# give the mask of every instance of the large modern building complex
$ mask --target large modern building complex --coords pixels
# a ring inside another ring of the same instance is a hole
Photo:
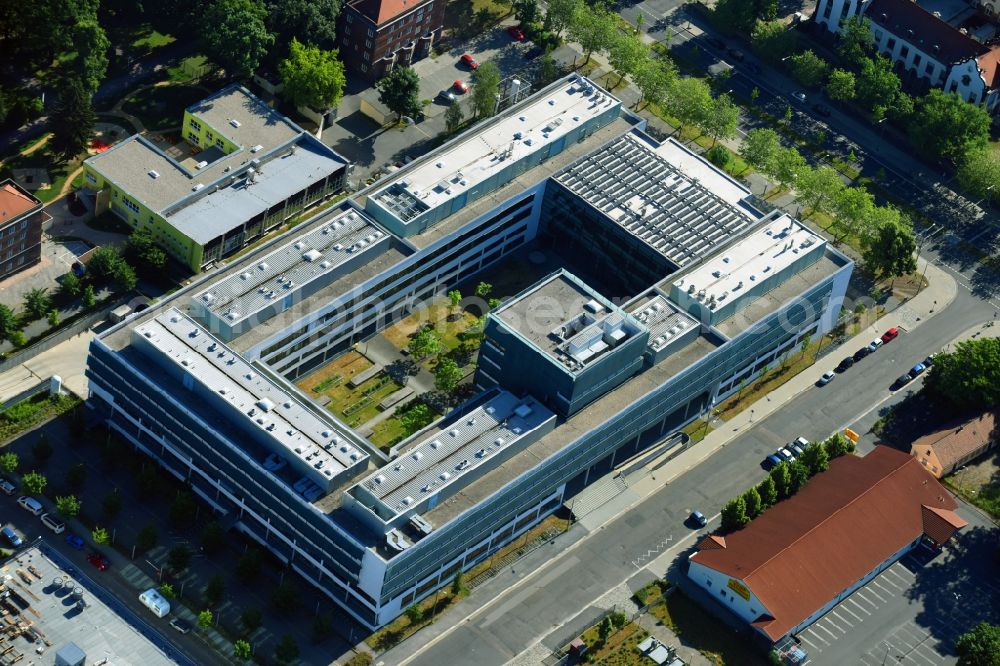
[[[186,109],[183,116],[181,144],[165,147],[137,134],[84,161],[84,189],[92,195],[96,213],[110,210],[135,229],[147,229],[168,253],[194,271],[231,254],[310,206],[342,190],[348,165],[342,157],[236,83]]]
[[[539,523],[591,479],[682,427],[739,386],[835,322],[853,266],[850,260],[786,214],[765,211],[747,189],[675,141],[655,142],[618,100],[584,78],[572,76],[555,83],[373,186],[94,339],[88,365],[92,409],[115,430],[191,486],[226,522],[260,542],[369,628],[381,625]],[[526,256],[542,257],[545,267],[486,317],[473,398],[386,454],[297,389],[292,383],[404,317],[417,305],[459,284],[487,278],[492,267]]]

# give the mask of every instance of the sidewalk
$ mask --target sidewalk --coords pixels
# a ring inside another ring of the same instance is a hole
[[[86,331],[35,356],[18,366],[0,374],[0,404],[42,381],[46,381],[55,374],[63,379],[63,388],[83,398],[88,394],[87,380],[84,375],[90,341],[95,337],[93,331]]]

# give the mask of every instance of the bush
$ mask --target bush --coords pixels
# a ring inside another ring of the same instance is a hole
[[[712,163],[721,168],[725,168],[732,160],[732,156],[729,150],[723,145],[717,144],[706,151],[705,156]]]

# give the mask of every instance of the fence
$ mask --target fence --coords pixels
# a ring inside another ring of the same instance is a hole
[[[119,304],[115,302],[105,307],[86,315],[37,342],[27,348],[9,355],[0,363],[0,372],[5,372],[29,360],[35,356],[87,330],[96,323],[106,318],[108,313]]]
[[[49,386],[49,380],[45,379],[32,387],[25,390],[7,400],[0,406],[0,410],[5,410],[16,404],[32,397],[47,390]]]

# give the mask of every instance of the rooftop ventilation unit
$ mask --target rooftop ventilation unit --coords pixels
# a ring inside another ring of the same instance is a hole
[[[411,457],[416,461],[417,461],[421,460],[424,454],[419,451],[417,451],[413,453]]]
[[[235,119],[231,119],[230,118],[229,123],[232,127],[237,128],[241,127],[241,123],[237,120]]]
[[[150,170],[149,172],[148,170],[148,174],[151,178],[155,179],[159,177],[159,173],[158,172],[154,170]]]
[[[322,254],[318,250],[314,249],[311,249],[301,255],[306,262],[315,262],[321,258],[322,258]]]
[[[204,184],[200,183],[196,183],[192,188],[192,191],[196,191],[195,192],[199,191],[204,188]]]
[[[202,169],[208,166],[208,162],[204,160],[202,160],[196,164],[196,169]]]
[[[251,151],[252,153],[256,153],[263,149],[263,146],[259,144],[252,146]]]

